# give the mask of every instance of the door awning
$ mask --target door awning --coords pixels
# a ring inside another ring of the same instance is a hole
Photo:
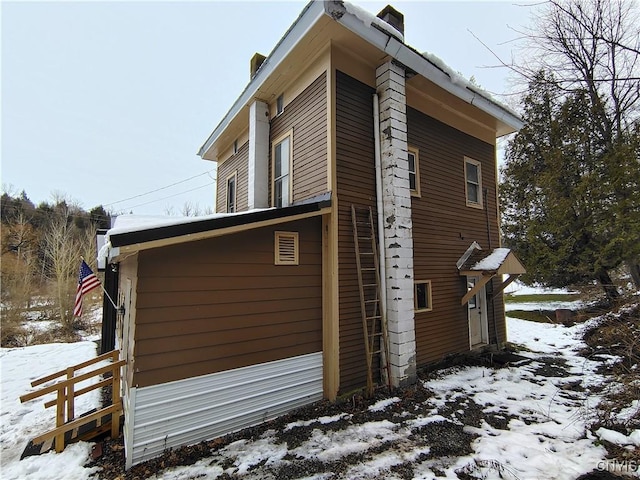
[[[465,304],[487,283],[496,275],[508,275],[507,279],[502,282],[494,292],[494,295],[501,292],[521,274],[526,273],[526,269],[512,251],[507,248],[497,248],[490,251],[484,251],[475,241],[467,250],[463,256],[458,260],[457,265],[461,276],[481,276],[480,280],[476,282],[474,286],[461,298],[461,305]]]

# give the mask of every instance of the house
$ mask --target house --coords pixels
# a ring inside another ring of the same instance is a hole
[[[212,438],[264,421],[321,398],[333,399],[365,387],[368,380],[397,387],[414,383],[417,370],[448,355],[502,345],[506,340],[502,274],[516,276],[525,271],[511,251],[500,247],[496,154],[496,138],[516,131],[523,124],[517,115],[448,70],[440,61],[403,43],[403,15],[388,6],[377,17],[343,1],[310,2],[268,57],[252,58],[249,84],[199,150],[203,160],[218,162],[217,213],[206,217],[149,221],[123,218],[108,233],[108,272],[118,293],[120,313],[110,312],[117,321],[116,344],[128,362],[123,384],[127,466],[152,458],[168,448]],[[378,317],[382,331],[364,333],[364,318]],[[374,269],[362,265],[364,255],[380,260]],[[375,286],[363,277],[366,269],[377,271]],[[374,252],[363,250],[363,244],[379,236]],[[369,301],[377,307],[373,315],[365,312]],[[370,233],[353,235],[359,224]],[[370,285],[381,295],[365,296]],[[354,206],[366,213],[354,220]]]

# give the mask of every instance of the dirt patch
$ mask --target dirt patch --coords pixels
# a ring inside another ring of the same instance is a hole
[[[567,370],[566,361],[565,359],[557,357],[541,357],[536,359],[536,363],[541,365],[532,371],[532,373],[537,376],[548,377],[567,377],[571,375]]]

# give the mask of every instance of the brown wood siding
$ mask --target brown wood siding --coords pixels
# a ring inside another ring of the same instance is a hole
[[[296,202],[316,196],[327,191],[327,97],[326,90],[327,86],[326,73],[323,73],[299,95],[288,104],[282,113],[271,120],[270,139],[273,141],[293,128],[293,196],[292,201]],[[271,179],[271,159],[269,165],[269,179]],[[269,195],[271,195],[271,180],[269,180]]]
[[[366,357],[364,347],[358,283],[351,218],[351,204],[373,206],[375,215],[375,174],[373,132],[373,89],[339,71],[336,74],[336,152],[338,219],[339,304],[340,330],[340,394],[366,385]]]
[[[217,173],[216,210],[219,213],[226,213],[227,178],[237,170],[236,201],[237,203],[236,212],[244,211],[248,210],[248,152],[249,146],[247,141],[239,147],[237,153],[219,165]]]
[[[458,275],[456,262],[474,240],[484,249],[499,247],[499,237],[497,223],[495,168],[495,151],[494,146],[463,133],[432,118],[412,108],[408,108],[408,145],[419,149],[421,198],[412,197],[413,240],[414,244],[414,276],[416,280],[432,280],[433,311],[417,313],[415,317],[416,329],[417,363],[421,365],[437,361],[449,354],[469,350],[467,306],[461,306],[460,301],[466,290],[465,278]],[[482,188],[488,190],[487,201],[483,209],[467,207],[465,200],[464,156],[482,162]],[[498,320],[499,340],[504,341],[504,310],[501,295],[495,302],[495,315]],[[494,310],[489,300],[488,311],[488,330],[490,341],[495,342]],[[491,237],[490,243],[487,229],[487,212]],[[489,293],[494,285],[489,283],[486,288]]]
[[[135,364],[135,383],[139,386],[147,386],[315,352],[322,351],[322,263],[321,218],[312,218],[206,240],[140,252],[138,275]],[[274,234],[277,230],[299,232],[299,266],[274,266]]]

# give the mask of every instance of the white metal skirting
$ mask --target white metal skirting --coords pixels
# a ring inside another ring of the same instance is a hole
[[[125,441],[131,442],[126,446],[127,467],[155,457],[168,448],[197,443],[201,441],[218,437],[237,430],[273,419],[293,409],[323,398],[322,352],[305,355],[147,387],[136,388],[133,396],[129,395],[125,417],[133,423],[125,426]]]

